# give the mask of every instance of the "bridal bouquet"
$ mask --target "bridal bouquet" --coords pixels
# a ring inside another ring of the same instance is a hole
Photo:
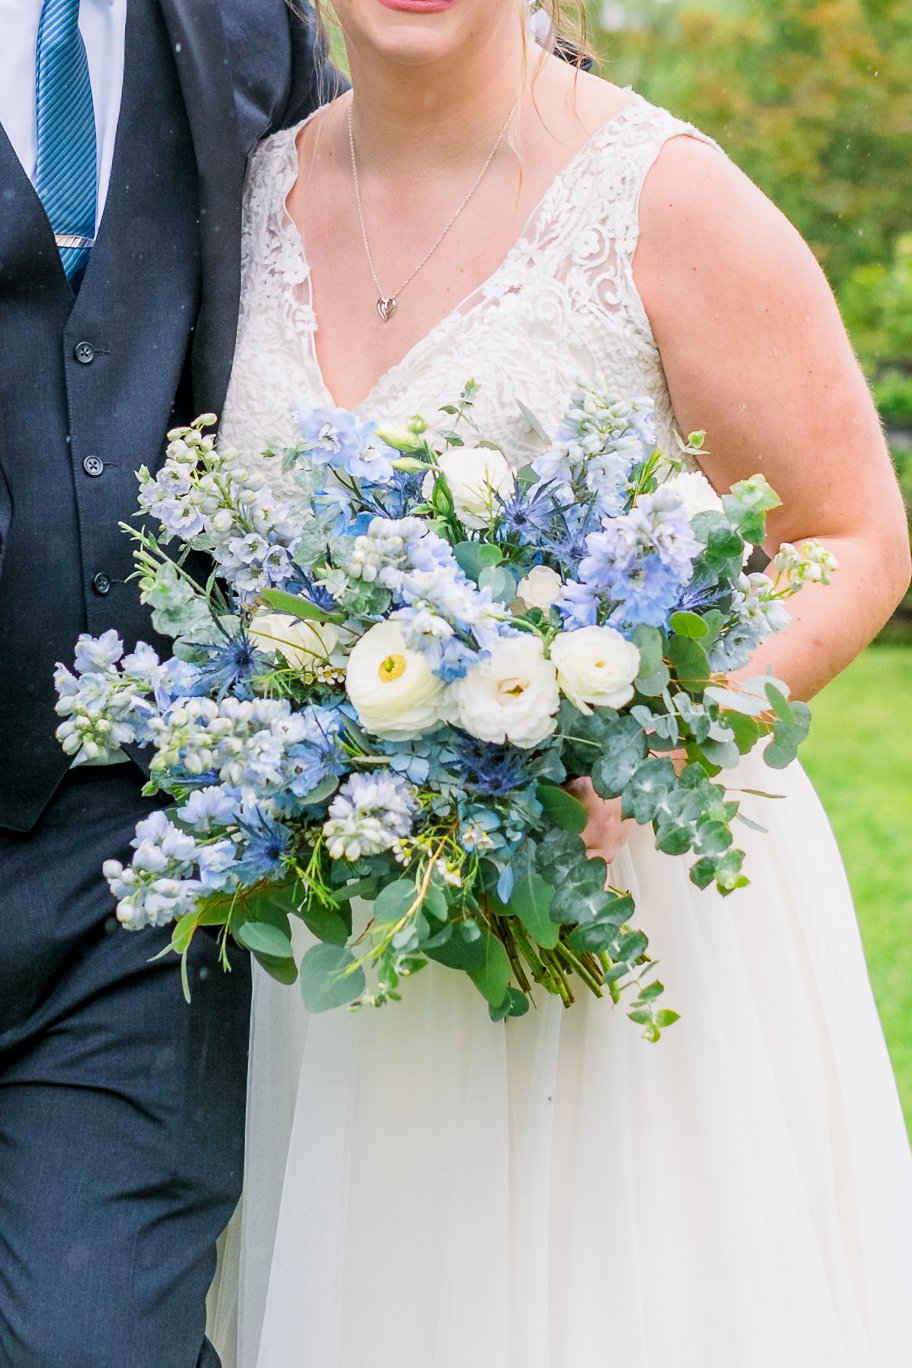
[[[658,452],[648,403],[613,400],[598,387],[580,389],[553,441],[524,409],[544,453],[519,471],[475,429],[471,382],[433,433],[420,418],[401,428],[359,422],[345,410],[301,413],[297,445],[252,462],[216,447],[209,416],[174,434],[161,470],[140,472],[139,579],[157,629],[175,638],[173,656],[164,661],[145,643],[126,655],[115,631],[78,641],[74,671],[57,667],[59,737],[67,753],[100,761],[128,743],[148,748],[151,794],[164,790],[174,804],[138,824],[130,866],[108,860],[104,869],[125,928],[174,923],[172,949],[183,954],[199,926],[220,926],[283,983],[297,980],[311,1010],[398,999],[405,980],[431,960],[469,975],[497,1020],[526,1012],[533,983],[571,1003],[579,988],[621,999],[651,1040],[672,1022],[628,890],[609,886],[606,861],[586,854],[584,808],[562,785],[584,775],[603,798],[621,797],[624,815],[653,828],[658,850],[691,860],[690,879],[728,894],[746,882],[732,830],[740,808],[720,775],[764,737],[767,765],[785,766],[808,730],[809,710],[769,676],[734,688],[725,677],[789,620],[785,602],[806,580],[827,580],[833,561],[817,543],[783,547],[765,575],[744,573],[745,549],[763,538],[765,514],[779,502],[761,475],[739,483],[720,500],[703,476],[683,467],[703,439],[695,433],[677,454]],[[302,920],[316,940],[297,962],[290,919]]]

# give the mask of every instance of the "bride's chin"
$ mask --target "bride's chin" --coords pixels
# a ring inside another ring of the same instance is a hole
[[[419,67],[444,63],[476,45],[493,16],[490,6],[502,6],[505,12],[510,12],[513,0],[467,0],[336,0],[335,7],[350,40],[362,55],[400,64],[407,67]]]

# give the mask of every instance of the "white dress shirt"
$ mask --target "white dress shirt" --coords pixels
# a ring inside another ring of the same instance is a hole
[[[37,157],[36,111],[36,46],[43,0],[0,0],[0,122],[30,179],[34,181]],[[124,62],[124,41],[127,0],[80,0],[79,26],[86,48],[92,88],[97,136],[97,164],[98,176],[96,225],[100,223],[108,190],[122,93]]]

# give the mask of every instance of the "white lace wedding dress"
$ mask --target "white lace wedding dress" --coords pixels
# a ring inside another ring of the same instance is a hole
[[[725,901],[689,883],[686,863],[655,853],[651,831],[638,829],[615,865],[614,880],[632,887],[679,1021],[656,1047],[646,1044],[621,1010],[585,997],[570,1011],[544,996],[526,1018],[497,1027],[465,978],[432,965],[408,984],[404,1002],[381,1011],[308,1017],[297,993],[256,975],[251,1058],[247,1174],[243,1208],[230,1231],[213,1297],[212,1332],[226,1368],[806,1368],[891,1368],[907,1362],[912,1328],[912,1165],[839,853],[817,798],[798,765],[781,775],[748,757],[734,783],[786,795],[782,801],[744,803],[769,834],[740,830],[752,886]],[[481,385],[476,414],[485,433],[525,459],[537,445],[516,404],[519,399],[554,427],[578,378],[601,373],[619,394],[653,397],[662,443],[671,443],[673,417],[660,358],[632,276],[641,185],[666,138],[696,133],[635,96],[553,182],[517,243],[491,277],[380,380],[359,410],[362,417],[432,415],[473,376]],[[291,407],[333,405],[317,363],[306,257],[283,203],[296,175],[294,130],[270,139],[254,158],[247,197],[242,317],[223,438],[253,456],[268,440],[291,436]]]

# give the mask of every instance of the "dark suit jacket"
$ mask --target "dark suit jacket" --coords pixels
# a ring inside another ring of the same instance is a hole
[[[130,575],[130,546],[117,524],[136,512],[135,469],[159,462],[168,426],[223,406],[233,357],[239,304],[242,194],[247,161],[260,139],[307,116],[332,83],[310,19],[281,0],[128,0],[125,84],[109,196],[92,259],[75,303],[62,271],[46,217],[5,135],[0,131],[0,577],[0,828],[30,831],[70,763],[54,739],[53,664],[70,662],[77,634],[116,628],[128,645],[151,630]]]

